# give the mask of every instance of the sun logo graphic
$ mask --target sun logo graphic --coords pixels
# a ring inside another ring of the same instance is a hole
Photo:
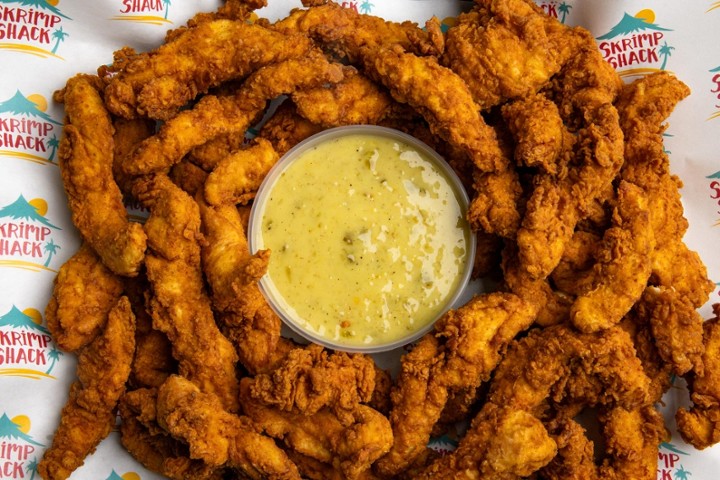
[[[666,33],[673,31],[655,24],[655,13],[649,9],[644,9],[632,16],[626,13],[619,22],[607,33],[596,38],[600,50],[605,60],[616,69],[621,77],[634,77],[643,76],[661,70],[665,70],[670,56],[675,48],[669,45],[666,38]]]
[[[0,48],[47,58],[51,57],[62,59],[57,53],[61,43],[70,35],[64,31],[63,26],[64,22],[72,19],[63,14],[57,7],[59,0],[0,0]]]
[[[44,445],[35,441],[30,434],[31,420],[25,415],[17,415],[10,419],[4,411],[0,417],[0,478],[9,478],[34,480],[38,475],[38,455]]]
[[[121,475],[116,472],[112,470],[109,476],[104,480],[141,480],[140,475],[134,472],[127,472]]]
[[[61,229],[51,223],[45,216],[48,209],[47,202],[41,198],[35,198],[27,201],[22,194],[13,202],[0,208],[0,267],[8,267],[25,269],[35,271],[42,271],[57,272],[51,268],[53,257],[61,247],[53,239],[55,231]]]
[[[0,156],[8,156],[15,157],[41,164],[54,164],[59,143],[59,135],[61,124],[46,113],[48,102],[42,95],[32,94],[26,97],[18,89],[13,96],[6,100],[0,102]]]
[[[573,6],[564,1],[560,2],[554,1],[543,1],[541,2],[536,2],[539,7],[548,15],[559,20],[559,21],[564,24]]]
[[[111,17],[112,20],[125,21],[158,25],[169,24],[174,23],[168,19],[169,12],[172,0],[120,0],[117,15]]]
[[[62,355],[51,340],[50,332],[42,324],[42,316],[38,310],[29,308],[22,311],[13,305],[10,310],[0,316],[0,376],[11,376],[22,377],[31,379],[54,378],[51,373]]]
[[[675,445],[664,442],[660,444],[658,456],[657,480],[688,480],[692,474],[684,468],[681,462],[683,456],[688,456],[689,454],[680,450]]]

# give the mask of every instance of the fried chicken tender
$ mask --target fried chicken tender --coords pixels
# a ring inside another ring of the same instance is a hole
[[[109,312],[116,304],[124,290],[122,280],[109,270],[88,244],[82,243],[78,251],[65,263],[61,266],[54,281],[52,295],[46,307],[45,316],[49,330],[56,344],[65,351],[73,352],[92,342],[105,326]]]
[[[435,19],[428,22],[424,31],[415,22],[391,22],[372,15],[362,14],[331,1],[311,2],[304,3],[313,3],[310,8],[293,10],[287,17],[274,23],[272,28],[285,33],[302,33],[319,42],[325,48],[342,57],[347,57],[350,63],[355,63],[361,58],[361,49],[392,45],[398,45],[405,50],[421,55],[440,55],[444,48],[444,37],[439,31],[439,22]]]
[[[171,182],[167,176],[160,175],[136,184],[136,196],[150,208],[151,213],[145,225],[150,249],[146,258],[147,277],[150,283],[151,291],[148,308],[153,320],[153,327],[165,334],[172,343],[173,355],[179,363],[179,372],[197,384],[203,392],[217,395],[226,410],[233,412],[237,410],[237,393],[238,383],[235,372],[237,355],[230,341],[222,335],[215,322],[210,300],[205,290],[200,254],[200,216],[198,206],[190,197]]]
[[[290,412],[264,405],[256,400],[251,391],[253,387],[251,378],[244,378],[241,382],[241,404],[247,415],[260,426],[267,435],[282,440],[288,448],[300,454],[331,466],[343,473],[343,478],[350,479],[363,478],[373,462],[387,452],[392,443],[392,430],[386,417],[366,405],[357,404],[344,421],[339,419],[331,410],[325,408],[308,415],[301,413]]]
[[[108,268],[118,275],[131,276],[137,275],[143,260],[146,247],[146,237],[140,224],[129,222],[120,190],[113,177],[114,130],[110,116],[100,96],[101,82],[97,76],[78,74],[68,80],[66,86],[53,96],[56,101],[64,103],[66,117],[59,149],[59,166],[74,225],[78,228],[82,237],[96,252]]]
[[[518,166],[535,167],[538,171],[549,175],[562,176],[569,160],[567,156],[574,141],[572,136],[565,127],[559,113],[557,106],[543,95],[534,93],[501,106],[502,115],[515,141],[514,158]]]
[[[71,385],[69,398],[60,414],[60,423],[54,435],[52,445],[46,450],[42,459],[38,465],[38,471],[43,478],[49,480],[67,479],[73,471],[83,464],[85,459],[110,432],[115,423],[115,411],[118,400],[125,390],[125,384],[128,378],[134,350],[134,317],[127,297],[121,297],[110,311],[103,332],[78,353],[77,380]]]
[[[279,159],[279,156],[269,141],[259,137],[254,139],[247,148],[236,151],[223,159],[208,176],[204,186],[205,200],[211,205],[247,203],[252,199],[266,175]]]
[[[119,410],[122,421],[120,425],[121,443],[136,460],[150,470],[156,472],[173,480],[220,480],[223,476],[223,470],[207,464],[202,460],[190,458],[187,445],[174,438],[157,424],[157,388],[142,388],[127,392],[121,399],[119,403]]]
[[[375,365],[373,359],[367,355],[338,352],[330,353],[319,345],[311,344],[306,347],[293,349],[272,372],[257,375],[248,381],[250,396],[257,402],[289,412],[311,415],[325,408],[330,409],[341,423],[352,420],[353,413],[359,404],[370,402],[375,389]]]
[[[644,189],[649,202],[650,222],[656,238],[655,247],[651,255],[652,269],[651,283],[675,289],[698,309],[707,301],[715,285],[707,278],[707,270],[696,253],[689,250],[682,240],[688,226],[679,193],[680,180],[670,173],[669,159],[664,150],[662,142],[663,122],[670,115],[676,104],[690,93],[689,88],[675,77],[665,72],[660,72],[643,78],[625,87],[617,102],[622,128],[625,135],[625,161],[621,174],[622,178]]]
[[[250,254],[240,213],[233,205],[209,206],[200,199],[198,203],[202,220],[202,229],[206,240],[202,248],[203,269],[211,289],[211,298],[224,334],[235,346],[241,364],[252,374],[268,371],[276,366],[293,346],[292,342],[281,338],[281,320],[267,303],[257,283],[267,269],[269,251],[261,251],[254,255]]]
[[[297,112],[303,117],[314,124],[328,128],[346,125],[361,124],[378,124],[389,112],[394,100],[387,91],[351,67],[346,67],[343,81],[325,87],[323,86],[296,92],[292,95],[292,100],[297,107]]]
[[[448,400],[448,393],[461,391],[478,386],[489,379],[490,374],[500,361],[504,350],[517,334],[527,329],[534,320],[531,306],[512,294],[499,292],[474,296],[466,305],[446,313],[436,324],[434,331],[427,334],[420,340],[411,353],[401,358],[401,373],[395,390],[392,394],[393,407],[390,416],[394,437],[393,448],[376,463],[376,471],[383,476],[390,476],[401,472],[423,453],[429,440],[433,426],[437,423]]]
[[[619,407],[612,408],[601,413],[599,418],[606,441],[605,449],[609,456],[600,467],[598,478],[618,480],[622,479],[655,480],[657,476],[658,464],[658,449],[661,442],[666,442],[670,440],[670,432],[666,429],[662,415],[651,405],[647,405],[640,408],[629,410]]]
[[[166,120],[175,115],[180,107],[212,87],[226,81],[245,77],[262,66],[306,55],[312,47],[308,38],[302,35],[283,34],[255,24],[225,19],[220,19],[201,23],[175,36],[171,42],[165,44],[150,52],[131,57],[116,74],[110,77],[105,92],[105,101],[111,113],[126,118],[145,116],[155,119]]]
[[[271,439],[259,433],[249,417],[234,415],[224,410],[223,405],[215,395],[201,392],[196,385],[183,377],[175,375],[170,377],[158,390],[157,401],[157,420],[159,425],[165,429],[173,436],[187,443],[190,450],[190,457],[203,460],[208,465],[216,467],[225,466],[237,468],[250,478],[255,479],[282,480],[301,479],[297,468]]]
[[[286,101],[281,104],[272,116],[263,124],[258,135],[259,137],[264,138],[270,141],[278,155],[282,156],[291,148],[303,140],[324,129],[320,126],[313,123],[301,116],[297,111],[297,107],[291,101]]]
[[[527,96],[536,92],[555,75],[575,52],[578,42],[575,31],[547,15],[530,0],[483,0],[475,2],[483,11],[476,10],[459,16],[457,24],[448,30],[445,51],[442,57],[443,64],[451,68],[467,83],[475,101],[482,110],[501,103],[505,100]]]
[[[565,325],[532,330],[526,337],[512,343],[506,355],[495,370],[486,402],[471,424],[470,428],[456,450],[432,463],[419,478],[516,478],[528,476],[549,463],[557,454],[557,445],[539,418],[546,408],[545,402],[557,388],[564,393],[554,398],[575,398],[593,405],[621,406],[629,408],[639,408],[646,404],[649,380],[645,375],[628,334],[615,326],[594,334],[584,334],[573,331]],[[572,382],[579,373],[583,379],[582,388],[578,390]],[[588,397],[588,384],[596,394],[594,400]],[[526,445],[538,445],[529,450]]]
[[[617,204],[613,218],[613,226],[604,232],[603,244],[598,253],[598,261],[593,268],[596,278],[590,290],[577,297],[570,311],[570,318],[574,326],[583,331],[595,331],[618,323],[639,299],[651,274],[651,263],[650,256],[655,244],[655,237],[650,225],[648,201],[642,188],[623,181],[619,186]]]
[[[605,62],[597,49],[594,41],[590,36],[579,53],[566,64],[558,79],[568,110],[578,113],[583,122],[577,133],[572,155],[577,167],[569,169],[567,176],[557,180],[550,176],[540,176],[526,206],[526,212],[517,234],[520,262],[524,270],[534,278],[546,278],[558,264],[565,248],[569,242],[580,219],[589,211],[592,204],[607,188],[618,174],[623,163],[623,133],[620,127],[618,112],[613,103],[620,89],[621,81],[615,71]],[[559,105],[561,116],[567,115],[565,106]]]
[[[707,448],[720,442],[720,304],[713,304],[713,311],[714,317],[703,324],[703,339],[704,351],[702,355],[703,368],[702,372],[693,371],[686,375],[691,400],[693,405],[689,409],[683,408],[678,409],[675,416],[679,433],[686,442],[701,450]]]
[[[251,74],[234,95],[204,95],[192,109],[182,111],[164,123],[157,134],[144,141],[124,160],[123,167],[125,172],[136,175],[165,171],[178,162],[193,148],[203,144],[216,137],[228,135],[243,135],[249,126],[265,109],[267,101],[284,94],[290,94],[301,88],[308,88],[327,82],[336,82],[342,80],[342,66],[331,63],[323,56],[316,52],[300,58],[294,58],[260,68]]]
[[[440,65],[434,57],[422,57],[402,51],[396,47],[363,50],[363,63],[367,75],[386,86],[396,101],[408,104],[417,110],[427,121],[432,132],[467,153],[475,165],[484,172],[490,172],[502,169],[505,163],[494,130],[485,123],[476,106],[464,81],[449,69]]]

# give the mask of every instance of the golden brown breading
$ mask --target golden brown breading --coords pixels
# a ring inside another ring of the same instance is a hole
[[[329,409],[341,423],[352,420],[353,413],[358,405],[370,401],[375,389],[375,365],[372,357],[361,354],[350,354],[338,351],[330,353],[319,345],[311,344],[304,348],[296,348],[290,351],[283,360],[273,371],[263,374],[259,374],[247,381],[250,395],[254,401],[283,411],[311,415],[323,409]]]
[[[89,246],[83,242],[78,250],[59,270],[54,282],[52,295],[48,302],[45,313],[48,328],[58,346],[65,351],[75,351],[91,342],[104,329],[108,313],[115,305],[123,292],[123,284],[120,278],[111,272]]]
[[[309,88],[323,83],[340,81],[342,77],[341,65],[331,63],[323,56],[315,51],[300,58],[294,58],[265,66],[253,72],[234,94],[220,95],[204,95],[191,109],[182,111],[163,124],[157,134],[140,143],[123,162],[124,171],[133,175],[139,175],[166,170],[179,161],[192,149],[214,138],[229,135],[243,135],[252,122],[265,110],[266,102],[283,94],[289,94],[300,88]]]
[[[677,411],[675,416],[679,433],[685,441],[698,449],[705,449],[720,442],[720,304],[713,304],[713,311],[714,317],[703,324],[703,339],[704,351],[702,355],[703,372],[693,371],[686,375],[690,394],[690,398],[693,404],[689,409],[681,408]]]
[[[204,185],[205,200],[211,205],[234,204],[246,204],[253,198],[260,185],[269,171],[279,159],[279,155],[274,149],[271,142],[263,138],[258,137],[253,140],[247,148],[237,150],[220,161],[208,176]]]
[[[355,479],[362,478],[373,462],[387,452],[392,442],[392,431],[388,420],[380,413],[365,405],[357,404],[346,419],[341,422],[330,409],[321,409],[309,415],[285,411],[264,405],[256,401],[251,392],[251,379],[246,378],[241,381],[241,402],[243,409],[249,417],[261,427],[266,434],[283,442],[288,448],[308,457],[330,465],[335,469],[341,471],[346,479]]]
[[[113,177],[114,146],[113,141],[114,129],[108,112],[100,95],[101,83],[98,77],[80,74],[68,79],[65,88],[54,95],[55,100],[64,103],[66,116],[59,152],[59,165],[73,221],[83,238],[96,252],[108,268],[118,275],[137,276],[146,248],[146,237],[140,224],[129,222],[120,190]]]
[[[593,268],[594,280],[590,289],[577,297],[570,311],[570,319],[575,327],[586,332],[599,330],[618,323],[639,299],[647,283],[651,273],[651,253],[655,246],[655,236],[650,223],[648,205],[649,201],[642,188],[623,181],[618,187],[618,196],[612,226],[604,232],[601,246],[597,253],[597,262]]]
[[[224,409],[222,404],[215,395],[201,392],[195,384],[181,376],[173,375],[158,389],[157,400],[157,423],[173,436],[187,443],[191,458],[201,459],[208,465],[214,467],[226,466],[239,469],[246,475],[253,479],[283,480],[300,479],[297,468],[272,439],[260,434],[249,417],[233,415]]]
[[[492,371],[497,365],[506,346],[518,333],[527,329],[535,319],[531,306],[513,294],[500,292],[474,296],[465,306],[448,312],[436,323],[434,331],[425,335],[412,352],[401,360],[402,370],[396,389],[392,395],[393,406],[390,416],[395,438],[392,448],[388,454],[378,461],[376,468],[381,475],[394,475],[408,467],[426,448],[433,427],[437,422],[448,399],[448,392],[457,392],[478,387],[483,382],[488,380]]]
[[[289,101],[284,101],[261,128],[258,136],[269,140],[272,144],[276,152],[281,156],[297,144],[310,136],[323,130],[323,128],[313,123],[302,117],[297,113],[297,109],[293,103]]]
[[[255,24],[225,19],[216,19],[186,30],[155,50],[130,58],[117,73],[109,77],[104,99],[111,112],[126,119],[141,116],[165,120],[174,115],[180,107],[208,89],[225,81],[244,77],[262,66],[307,54],[312,47],[308,38],[302,35],[283,34]]]
[[[46,450],[42,459],[38,465],[38,471],[43,478],[49,480],[64,480],[74,471],[83,464],[85,459],[110,432],[115,423],[115,410],[118,400],[125,390],[125,384],[129,376],[134,348],[134,317],[127,297],[121,297],[109,312],[106,325],[102,333],[83,349],[78,356],[77,379],[71,386],[68,400],[61,412],[59,425],[54,435],[52,445]]]
[[[578,43],[576,29],[571,29],[547,15],[530,0],[483,0],[476,3],[486,10],[483,15],[475,11],[461,15],[456,25],[448,30],[443,63],[459,74],[468,85],[477,104],[483,109],[496,105],[507,99],[521,97],[536,92],[559,71],[570,56],[574,54]]]
[[[235,368],[238,357],[232,344],[222,335],[215,322],[210,300],[206,292],[201,267],[200,248],[200,215],[198,207],[194,200],[172,183],[168,177],[161,175],[137,183],[135,191],[137,197],[150,208],[151,213],[145,225],[150,249],[146,258],[147,275],[151,289],[148,308],[153,320],[153,327],[166,335],[172,344],[173,356],[179,361],[179,372],[197,384],[203,392],[216,394],[227,411],[237,411],[237,382]]]

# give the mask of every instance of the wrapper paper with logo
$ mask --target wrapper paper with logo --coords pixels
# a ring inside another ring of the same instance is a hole
[[[127,44],[142,52],[161,43],[167,30],[183,25],[196,11],[217,9],[219,1],[123,0],[100,0],[89,2],[66,0],[0,0],[0,478],[27,479],[38,478],[37,465],[50,443],[75,370],[74,355],[64,353],[55,346],[45,325],[44,311],[58,268],[79,248],[79,237],[70,220],[57,166],[57,149],[63,121],[63,109],[52,102],[52,93],[63,86],[67,78],[79,72],[93,73],[99,65],[112,62],[112,52]],[[627,81],[656,70],[670,70],[691,87],[692,95],[681,103],[670,118],[664,141],[675,171],[684,182],[683,197],[690,228],[685,241],[702,255],[713,281],[720,281],[720,161],[720,28],[720,2],[713,0],[671,1],[567,0],[538,2],[549,14],[570,25],[581,25],[591,30],[601,51]],[[720,469],[720,446],[699,453],[674,434],[670,442],[661,446],[657,480],[712,480]],[[421,0],[342,1],[343,6],[392,20],[412,20],[422,23],[435,14],[447,27],[468,2]],[[139,465],[120,447],[118,432],[113,432],[71,478],[103,480],[160,478]],[[665,398],[668,425],[674,429],[673,411],[688,401],[686,388],[679,382]],[[286,15],[291,8],[301,6],[298,0],[269,0],[271,4],[257,14],[272,19]],[[432,441],[433,449],[453,449],[458,436],[446,436]],[[397,365],[398,351],[377,359],[389,366]],[[710,304],[719,300],[717,290],[702,311],[706,319],[710,314]]]

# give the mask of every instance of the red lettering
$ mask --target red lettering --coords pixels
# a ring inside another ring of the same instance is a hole
[[[2,478],[24,478],[23,464],[18,462],[9,461],[5,461],[0,468]]]

